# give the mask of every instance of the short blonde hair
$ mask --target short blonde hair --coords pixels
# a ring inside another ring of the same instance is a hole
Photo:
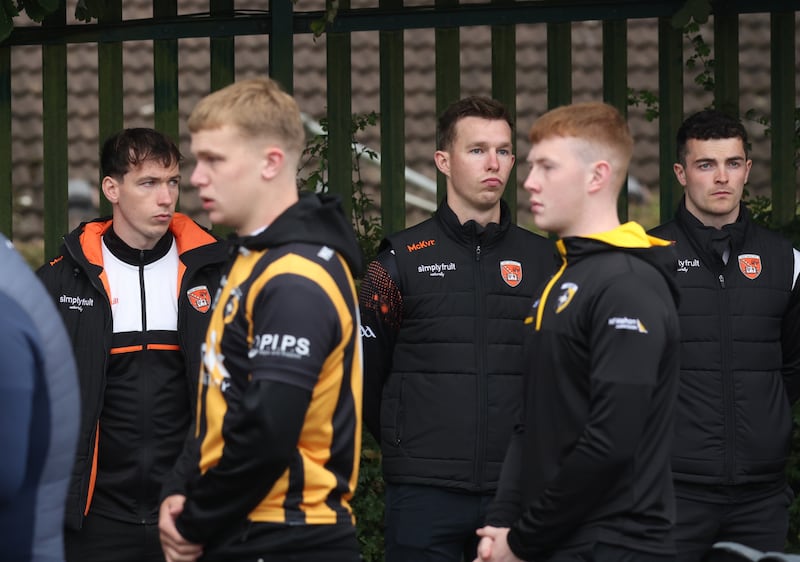
[[[616,108],[603,102],[584,102],[559,107],[549,111],[536,120],[530,131],[529,139],[533,145],[552,137],[570,137],[585,141],[602,152],[608,148],[614,157],[612,163],[616,168],[613,173],[622,179],[626,175],[633,149],[633,140],[627,122]]]
[[[280,142],[288,152],[293,152],[299,157],[305,146],[305,133],[296,101],[288,94],[281,89],[278,83],[269,78],[263,77],[238,81],[212,93],[201,99],[190,114],[187,125],[191,133],[231,125],[235,126],[245,135],[252,138],[267,137]]]

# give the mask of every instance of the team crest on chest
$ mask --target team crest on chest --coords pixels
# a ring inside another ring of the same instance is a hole
[[[762,270],[761,256],[754,254],[743,254],[738,256],[738,260],[739,268],[742,274],[749,279],[754,280],[759,276]]]
[[[579,288],[577,284],[570,282],[565,282],[560,287],[561,292],[558,297],[556,304],[556,314],[561,313],[571,302]]]
[[[211,297],[207,286],[203,285],[192,288],[187,291],[187,296],[191,305],[198,311],[205,314],[210,308],[211,304]]]
[[[509,260],[502,260],[500,263],[500,274],[505,283],[511,287],[515,287],[519,285],[522,280],[522,266],[519,261]]]

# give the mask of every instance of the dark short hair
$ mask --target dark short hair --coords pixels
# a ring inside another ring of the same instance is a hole
[[[513,132],[514,128],[510,115],[504,105],[498,101],[491,98],[480,96],[470,96],[455,102],[446,108],[438,118],[437,139],[437,150],[447,150],[455,140],[455,128],[458,121],[467,117],[477,117],[489,120],[505,120]]]
[[[748,150],[748,140],[747,133],[743,125],[737,118],[718,110],[709,109],[698,112],[685,119],[677,132],[676,141],[677,161],[684,165],[687,152],[686,145],[689,139],[703,140],[740,138],[747,158]]]
[[[183,157],[174,142],[164,134],[151,128],[127,128],[113,135],[104,142],[101,152],[100,164],[102,176],[109,176],[120,180],[131,168],[139,165],[146,161],[156,161],[167,167],[182,161]]]

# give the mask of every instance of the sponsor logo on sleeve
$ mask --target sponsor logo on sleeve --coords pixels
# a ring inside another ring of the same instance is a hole
[[[608,319],[608,325],[618,330],[635,331],[646,335],[648,332],[640,319],[627,317],[613,317]]]
[[[282,357],[286,358],[301,359],[309,356],[311,343],[309,339],[290,334],[269,333],[256,335],[248,354],[250,358],[261,356]]]
[[[377,337],[373,329],[369,326],[365,325],[360,325],[360,334],[362,338],[371,339],[369,338],[375,339]]]
[[[753,280],[760,276],[762,269],[761,256],[754,254],[742,254],[738,256],[739,269],[746,278]]]
[[[205,313],[211,308],[211,298],[210,293],[206,285],[194,287],[187,291],[187,296],[192,307],[201,313]]]
[[[500,274],[505,283],[511,287],[516,287],[522,282],[522,265],[519,261],[509,260],[502,260],[500,263]]]

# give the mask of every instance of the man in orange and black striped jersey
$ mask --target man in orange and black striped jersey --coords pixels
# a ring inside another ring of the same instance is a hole
[[[334,196],[297,193],[296,170],[306,140],[296,102],[266,77],[237,82],[204,98],[191,113],[188,123],[197,164],[191,179],[212,222],[231,226],[237,233],[203,348],[196,432],[190,439],[165,489],[160,518],[161,539],[167,561],[301,560],[305,562],[355,562],[360,560],[350,501],[356,487],[360,450],[362,374],[358,313],[353,277],[360,266],[360,251],[352,229]]]

